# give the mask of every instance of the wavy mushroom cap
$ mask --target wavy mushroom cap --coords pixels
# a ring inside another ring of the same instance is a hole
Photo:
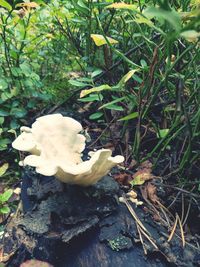
[[[54,115],[49,115],[38,118],[33,124],[31,128],[25,127],[21,128],[22,132],[12,144],[15,149],[30,152],[32,155],[27,156],[21,164],[35,167],[37,172],[46,176],[50,176],[54,175],[61,181],[66,183],[77,184],[85,186],[96,183],[100,179],[109,172],[112,167],[124,161],[124,157],[122,156],[111,157],[112,152],[108,149],[103,149],[89,153],[92,158],[82,163],[81,154],[85,147],[85,142],[86,138],[79,132],[82,131],[82,127],[80,123],[73,119],[68,117],[64,117],[60,114],[52,114]]]

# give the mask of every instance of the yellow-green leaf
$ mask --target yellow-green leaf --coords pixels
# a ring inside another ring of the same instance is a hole
[[[139,170],[132,176],[133,178],[134,179],[130,182],[132,186],[139,185],[145,184],[144,183],[144,182],[149,180],[153,178],[153,174],[152,176],[151,171],[150,169],[145,169],[147,168]]]
[[[12,7],[7,1],[3,0],[0,0],[0,7],[4,7],[5,8],[9,11],[13,10],[12,9]]]
[[[118,120],[119,121],[123,121],[137,118],[138,116],[138,112],[134,112]]]
[[[151,27],[154,26],[153,22],[150,20],[141,15],[138,14],[135,19],[135,21],[139,24],[145,24]]]
[[[33,2],[28,2],[24,3],[21,3],[16,6],[19,6],[31,8],[35,8],[39,6],[37,3]]]
[[[95,34],[91,34],[91,37],[97,46],[101,46],[107,44],[107,42],[103,35]],[[111,44],[117,44],[118,42],[118,41],[112,38],[108,37],[106,37]]]
[[[137,6],[132,4],[127,4],[123,2],[116,2],[118,3],[114,3],[110,5],[106,6],[106,8],[121,9],[122,9],[137,10]]]
[[[123,87],[126,83],[135,73],[136,72],[140,70],[138,69],[133,69],[135,70],[131,70],[125,75],[124,75],[117,85],[117,87]]]
[[[6,172],[9,166],[9,164],[8,163],[4,163],[1,167],[0,165],[0,177],[4,175]]]
[[[104,90],[109,90],[112,88],[108,85],[106,84],[104,85],[103,85],[96,87],[90,89],[82,90],[80,94],[80,98],[81,98],[91,93],[96,92],[100,92]]]
[[[198,32],[194,30],[189,30],[182,32],[180,35],[185,38],[188,42],[194,42],[198,41],[198,39],[200,36],[200,32]]]

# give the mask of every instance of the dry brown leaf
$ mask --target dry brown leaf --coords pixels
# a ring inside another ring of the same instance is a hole
[[[149,182],[150,183],[145,184],[144,186],[140,188],[141,190],[142,195],[145,200],[146,201],[150,200],[152,203],[156,203],[159,202],[159,199],[157,195],[157,190],[156,186]]]
[[[142,162],[138,169],[148,169],[152,170],[152,167],[153,165],[149,160],[145,160],[147,161]]]
[[[137,161],[135,160],[131,160],[131,161],[128,167],[129,170],[134,168],[137,164]]]
[[[129,186],[130,185],[131,175],[126,173],[117,173],[119,174],[115,174],[113,175],[115,180],[119,183],[123,185]]]
[[[157,190],[156,186],[150,183],[147,183],[146,187],[145,185],[146,189],[148,198],[151,202],[155,203],[159,201],[157,194]]]

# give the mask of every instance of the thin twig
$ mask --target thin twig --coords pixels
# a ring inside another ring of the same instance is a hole
[[[183,228],[180,217],[178,215],[178,220],[181,234],[183,249],[185,246],[185,238]]]
[[[177,226],[178,218],[177,214],[176,213],[176,217],[174,225],[170,234],[168,238],[168,242],[170,242],[171,241],[173,237]]]
[[[144,242],[142,236],[140,229],[140,228],[136,222],[136,226],[138,231],[139,236],[143,249],[145,255],[147,255],[147,250],[146,250]]]
[[[88,148],[90,148],[94,146],[101,138],[103,134],[107,131],[108,127],[109,129],[111,125],[116,118],[114,117],[109,123],[106,127],[101,133],[95,141],[88,146]]]
[[[190,199],[187,211],[183,222],[182,223],[183,227],[184,226],[188,218],[191,206],[191,201],[192,203],[191,199],[192,201],[191,197]]]
[[[181,213],[181,222],[183,222],[184,214],[184,195],[182,192],[181,199],[182,199],[181,204],[182,208]]]

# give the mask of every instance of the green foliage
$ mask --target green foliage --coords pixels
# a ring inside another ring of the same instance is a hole
[[[120,136],[124,141],[126,130],[132,127],[129,143],[132,147],[133,157],[140,161],[147,159],[153,159],[155,166],[166,152],[174,150],[180,151],[176,164],[177,170],[182,174],[188,170],[188,165],[193,166],[198,162],[199,144],[200,112],[199,80],[200,70],[199,66],[200,10],[198,1],[167,1],[149,0],[137,1],[91,0],[69,1],[65,0],[25,2],[16,5],[4,0],[0,0],[0,152],[7,151],[14,136],[10,129],[18,130],[21,125],[28,124],[38,111],[49,105],[61,103],[73,95],[79,104],[91,102],[89,119],[97,121],[103,121],[109,124],[115,114],[115,120],[122,124]],[[148,134],[153,136],[155,140],[153,148],[150,141],[147,151],[143,153],[144,142],[149,142],[145,139]],[[76,94],[81,92],[80,99]]]
[[[7,190],[2,194],[0,194],[0,214],[6,214],[10,212],[10,209],[7,203],[11,196],[12,196],[13,192],[13,190],[9,189]]]

